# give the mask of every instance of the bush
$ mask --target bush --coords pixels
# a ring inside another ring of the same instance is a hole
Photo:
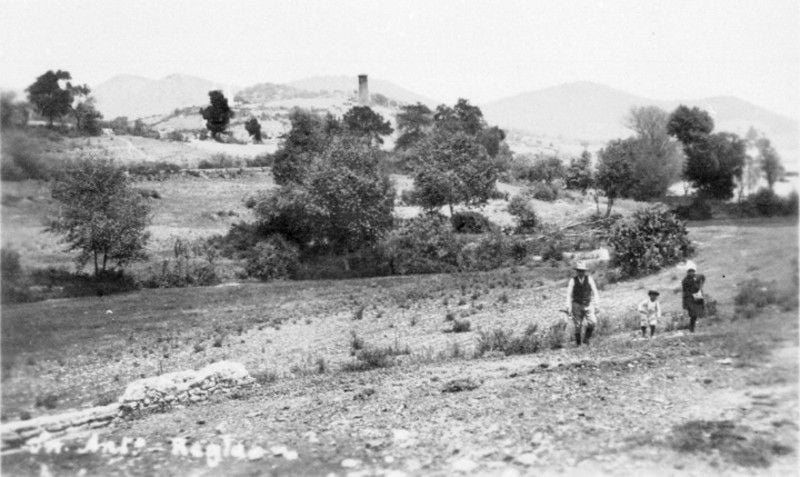
[[[392,366],[396,363],[395,356],[400,355],[407,355],[411,353],[409,347],[400,348],[396,343],[395,346],[377,347],[369,346],[365,346],[355,354],[356,360],[352,362],[344,363],[342,370],[352,372],[365,371],[373,369],[384,368]]]
[[[160,265],[151,266],[144,276],[140,281],[141,285],[146,288],[165,288],[195,286],[206,286],[218,284],[220,280],[216,270],[215,262],[217,255],[217,250],[206,242],[200,242],[190,243],[177,238],[173,245],[173,259],[163,260]]]
[[[797,215],[798,211],[798,197],[797,193],[793,191],[788,197],[782,198],[767,188],[761,188],[755,193],[749,196],[745,202],[741,206],[743,214],[751,216],[772,216]]]
[[[712,209],[710,204],[705,200],[701,198],[696,198],[688,205],[676,207],[673,211],[678,218],[682,220],[708,220],[712,219]]]
[[[246,159],[245,163],[247,167],[272,167],[274,160],[274,156],[271,154],[264,154],[251,159]]]
[[[527,232],[535,228],[538,223],[538,219],[528,196],[524,195],[516,195],[511,200],[507,209],[509,213],[517,218],[518,222],[517,232]]]
[[[269,280],[291,278],[299,266],[299,253],[297,247],[287,241],[279,235],[272,235],[264,241],[258,242],[248,255],[245,267],[247,275],[264,281]]]
[[[152,162],[142,162],[129,165],[127,168],[128,173],[132,175],[147,176],[156,176],[176,173],[181,170],[180,166],[176,164],[163,161],[154,161]]]
[[[618,266],[625,277],[633,277],[654,272],[662,268],[682,261],[694,252],[684,223],[671,212],[654,207],[636,211],[631,218],[617,223],[612,230],[608,242],[614,250],[613,265]]]
[[[219,153],[221,154],[216,154],[209,160],[204,159],[199,162],[198,167],[200,169],[231,168],[241,167],[243,163],[240,158],[231,157],[225,154]]]
[[[566,335],[567,321],[558,321],[550,326],[547,336],[548,343],[551,349],[559,349],[563,348],[566,340]]]
[[[765,283],[757,279],[751,279],[739,285],[739,291],[734,298],[736,313],[747,318],[751,318],[759,314],[763,308],[771,305],[775,305],[780,307],[786,311],[797,309],[798,305],[798,296],[794,290],[789,292],[781,293],[776,292],[774,284]]]
[[[451,217],[451,223],[456,233],[471,233],[476,234],[488,232],[492,230],[492,225],[488,218],[477,212],[471,211],[461,211],[459,212],[455,212]]]
[[[54,162],[48,159],[44,148],[54,139],[50,136],[39,137],[35,134],[29,134],[24,131],[3,132],[0,144],[1,148],[0,155],[0,178],[5,181],[20,181],[30,179],[50,180],[57,173],[58,168]]]
[[[552,184],[544,182],[537,182],[530,189],[529,193],[534,199],[551,202],[559,198],[560,188],[557,184]]]
[[[260,240],[263,240],[266,236],[259,224],[243,222],[232,224],[226,235],[215,235],[208,238],[206,242],[207,245],[216,249],[222,257],[236,259],[244,259]]]
[[[20,256],[18,252],[10,249],[3,248],[0,252],[0,271],[3,279],[16,280],[21,276],[22,269],[20,263]]]
[[[469,244],[462,249],[460,262],[462,270],[479,270],[483,271],[497,268],[503,265],[511,255],[511,240],[506,236],[498,231],[481,237],[477,243]]]
[[[456,271],[458,267],[460,251],[460,246],[449,222],[442,215],[434,214],[417,217],[401,222],[400,226],[391,232],[381,245],[393,274],[446,273]]]
[[[487,352],[497,351],[508,355],[531,354],[539,351],[541,344],[540,338],[538,334],[538,327],[535,323],[528,326],[520,336],[514,336],[513,332],[509,332],[499,328],[491,332],[480,332],[476,349],[476,355],[481,356]]]
[[[457,320],[457,319],[452,322],[452,327],[450,331],[454,333],[469,332],[471,328],[471,323],[467,320]]]

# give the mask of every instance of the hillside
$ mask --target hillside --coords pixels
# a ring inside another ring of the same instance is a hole
[[[339,91],[352,94],[357,91],[357,78],[354,76],[319,76],[293,81],[286,84],[290,86],[310,91]],[[434,107],[442,102],[411,91],[385,80],[374,78],[369,78],[369,90],[370,94],[381,94],[391,99],[404,103],[412,104],[420,102],[430,107]]]
[[[488,121],[509,129],[518,130],[567,141],[603,142],[616,137],[626,137],[632,133],[623,126],[624,118],[632,106],[654,105],[672,112],[680,103],[708,110],[715,122],[715,130],[733,132],[743,136],[751,126],[766,134],[776,147],[790,169],[797,169],[797,157],[800,150],[798,124],[793,120],[737,98],[722,96],[706,98],[665,101],[638,96],[603,85],[589,82],[575,82],[524,93],[479,105]]]
[[[222,89],[229,95],[238,89],[204,79],[186,75],[174,74],[157,80],[131,75],[122,75],[116,76],[98,85],[92,87],[92,94],[96,99],[98,108],[107,120],[120,116],[126,116],[130,119],[156,114],[166,113],[178,108],[204,104],[208,102],[208,92],[217,89]]]

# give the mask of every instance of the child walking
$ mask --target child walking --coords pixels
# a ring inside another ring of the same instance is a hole
[[[657,322],[661,315],[660,303],[658,302],[659,292],[655,290],[650,290],[648,293],[649,298],[641,302],[638,307],[638,311],[640,315],[640,326],[643,338],[647,336],[647,327],[650,326],[650,337],[654,337]]]

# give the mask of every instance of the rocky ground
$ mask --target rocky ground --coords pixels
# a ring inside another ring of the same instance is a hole
[[[529,322],[552,320],[561,300],[557,271],[541,283],[526,275],[502,281],[503,275],[343,282],[332,288],[319,284],[292,291],[288,285],[231,291],[211,299],[189,293],[184,303],[165,291],[107,299],[37,304],[13,309],[22,325],[10,328],[4,308],[3,357],[14,350],[14,366],[4,371],[3,411],[10,415],[25,407],[26,383],[35,382],[37,393],[57,389],[62,400],[56,410],[30,409],[34,412],[59,412],[69,401],[70,371],[82,380],[79,389],[89,395],[108,388],[110,372],[138,362],[136,372],[157,374],[156,358],[138,348],[150,338],[175,332],[182,323],[184,333],[169,341],[172,366],[192,367],[223,357],[243,361],[262,385],[248,391],[133,419],[99,432],[100,448],[93,447],[89,432],[72,437],[58,456],[19,451],[2,456],[3,472],[8,475],[451,475],[458,473],[501,475],[554,474],[785,475],[797,466],[798,321],[796,308],[768,307],[749,319],[734,309],[735,284],[750,276],[777,282],[769,286],[796,288],[797,250],[783,247],[796,241],[796,224],[766,223],[748,225],[719,223],[691,229],[699,250],[696,260],[709,278],[708,289],[719,301],[719,317],[702,321],[696,334],[661,329],[654,339],[640,339],[627,318],[646,288],[660,287],[666,311],[676,311],[679,271],[673,269],[639,280],[607,286],[603,292],[603,314],[612,318],[612,326],[588,348],[545,349],[531,355],[471,357],[479,332],[443,333],[447,309],[487,331],[497,326],[518,332]],[[364,372],[346,372],[352,330],[371,344],[410,346],[410,354],[398,356],[396,365]],[[241,334],[231,332],[219,349],[202,340],[208,348],[201,353],[191,350],[199,341],[182,340],[215,329],[210,317],[227,317]],[[262,329],[253,310],[269,290],[277,312],[295,317]],[[94,310],[114,304],[114,328],[92,317]],[[56,313],[73,314],[89,310],[82,324],[57,321]],[[371,299],[362,318],[353,315],[353,303],[368,295]],[[55,350],[70,361],[50,368],[45,353]],[[138,441],[141,445],[121,455],[118,444]],[[205,455],[217,445],[226,450],[216,460]],[[134,329],[140,342],[126,342]]]

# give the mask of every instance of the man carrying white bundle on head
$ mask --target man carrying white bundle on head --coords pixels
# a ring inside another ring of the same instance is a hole
[[[570,279],[568,284],[566,296],[566,310],[572,318],[575,328],[575,337],[576,345],[580,346],[582,343],[588,345],[592,335],[596,322],[596,318],[595,314],[598,306],[599,296],[596,285],[592,277],[587,274],[587,267],[584,261],[578,261],[575,266],[576,276]],[[582,338],[582,326],[585,319],[586,327],[585,333]]]

